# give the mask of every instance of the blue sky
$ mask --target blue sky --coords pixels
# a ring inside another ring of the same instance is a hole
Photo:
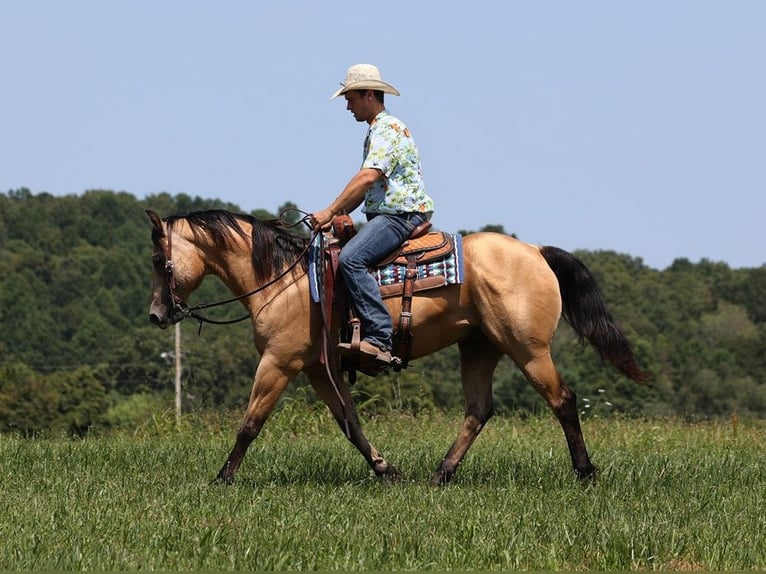
[[[365,126],[354,121],[341,100],[327,101],[352,63],[374,63],[403,96],[387,98],[388,109],[408,124],[420,148],[427,189],[436,201],[435,226],[452,231],[499,223],[525,241],[568,249],[611,250],[641,258],[648,265],[662,270],[679,257],[727,262],[731,267],[757,267],[766,263],[763,223],[766,204],[766,2],[697,0],[425,2],[275,1],[19,0],[0,3],[0,191],[28,187],[33,193],[80,194],[89,188],[125,191],[139,197],[163,191],[226,200],[247,211],[262,208],[272,211],[288,200],[311,212],[326,207],[360,165]]]

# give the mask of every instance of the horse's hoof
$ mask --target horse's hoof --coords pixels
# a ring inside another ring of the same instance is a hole
[[[234,477],[232,476],[227,477],[220,474],[209,483],[210,486],[229,486],[234,484]]]
[[[443,469],[439,469],[433,476],[429,482],[429,486],[440,487],[448,485],[452,478],[454,474],[448,472]]]
[[[380,476],[384,483],[389,484],[394,484],[402,482],[404,479],[403,475],[394,467],[389,465],[385,472]]]
[[[597,484],[598,472],[596,467],[591,467],[588,469],[575,469],[575,475],[581,485],[585,487],[594,486]]]

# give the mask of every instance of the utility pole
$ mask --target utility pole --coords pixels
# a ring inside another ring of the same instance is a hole
[[[180,426],[181,411],[181,383],[182,361],[181,357],[182,353],[181,348],[181,338],[180,321],[175,324],[175,349],[174,353],[175,365],[175,394],[176,422],[177,426]]]

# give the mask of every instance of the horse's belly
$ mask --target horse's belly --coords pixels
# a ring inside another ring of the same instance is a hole
[[[430,354],[440,349],[451,345],[467,335],[475,325],[475,318],[462,298],[463,285],[450,285],[418,294],[413,297],[412,308],[411,331],[413,335],[411,357],[415,358]],[[386,301],[392,316],[394,330],[399,331],[401,312],[401,299]]]

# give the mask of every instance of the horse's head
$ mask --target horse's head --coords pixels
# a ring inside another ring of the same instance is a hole
[[[181,219],[162,220],[154,211],[148,210],[146,212],[153,226],[152,233],[153,248],[152,253],[153,277],[152,286],[152,297],[149,310],[149,319],[155,325],[164,329],[187,317],[188,308],[185,302],[188,297],[199,285],[203,277],[203,264],[188,234],[182,232],[180,223]]]

